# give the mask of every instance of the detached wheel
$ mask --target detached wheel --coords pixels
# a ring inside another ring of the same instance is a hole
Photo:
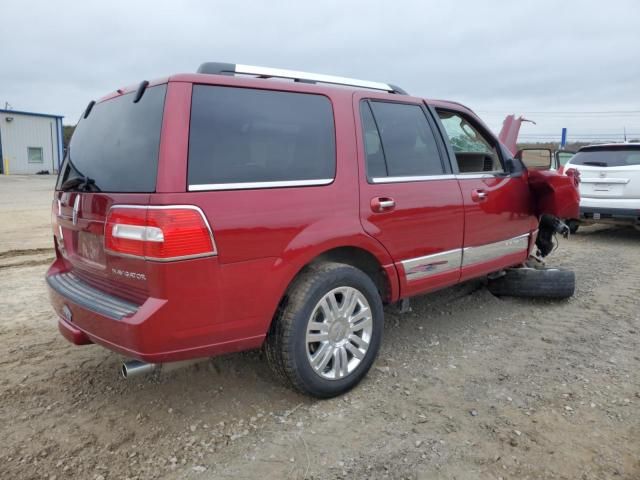
[[[490,280],[488,284],[488,288],[491,293],[497,296],[508,296],[542,298],[562,299],[573,296],[575,292],[575,273],[572,271],[551,268],[546,269],[522,268],[508,269],[505,275],[496,279]]]
[[[383,311],[381,299],[374,283],[365,273],[351,266],[335,263],[325,263],[311,269],[300,277],[290,289],[284,304],[277,314],[267,339],[265,348],[268,360],[275,372],[291,385],[303,393],[322,398],[329,398],[346,392],[358,384],[367,373],[378,354],[383,328]]]

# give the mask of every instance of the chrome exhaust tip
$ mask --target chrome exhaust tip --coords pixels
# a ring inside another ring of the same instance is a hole
[[[147,363],[137,360],[131,360],[122,363],[121,367],[120,372],[123,378],[127,379],[132,377],[144,375],[150,373],[155,370],[161,365],[157,364]]]

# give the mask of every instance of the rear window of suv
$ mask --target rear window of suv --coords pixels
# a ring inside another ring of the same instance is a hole
[[[190,190],[202,190],[328,184],[334,179],[336,162],[335,133],[332,107],[329,99],[321,95],[220,86],[194,85],[193,89],[189,140],[188,181]]]
[[[581,150],[569,160],[571,165],[578,165],[600,167],[613,167],[636,166],[640,165],[640,148],[618,148],[606,149]]]
[[[109,192],[155,192],[158,163],[158,158],[166,84],[147,88],[139,102],[133,103],[134,93],[126,94],[94,105],[87,118],[79,121],[72,137],[65,160],[62,166],[57,185],[58,189],[77,178],[85,177],[93,181],[89,190]]]

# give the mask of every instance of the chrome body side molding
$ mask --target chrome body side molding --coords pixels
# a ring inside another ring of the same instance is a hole
[[[520,252],[524,253],[528,251],[530,233],[481,246],[469,247],[442,252],[426,256],[408,259],[401,261],[405,274],[406,281],[409,282],[421,279],[462,267],[493,260],[504,256]]]
[[[463,249],[462,267],[490,260],[511,254],[520,252],[524,252],[528,250],[529,233],[520,236],[497,242],[474,247],[468,247]]]
[[[401,262],[404,270],[407,281],[420,279],[455,269],[460,268],[462,259],[462,249],[457,249],[426,256],[405,260]]]

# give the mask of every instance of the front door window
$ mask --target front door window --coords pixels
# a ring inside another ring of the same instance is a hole
[[[459,172],[463,174],[468,173],[499,173],[504,171],[495,145],[473,125],[462,116],[456,113],[447,111],[438,111],[438,114],[454,151]]]

